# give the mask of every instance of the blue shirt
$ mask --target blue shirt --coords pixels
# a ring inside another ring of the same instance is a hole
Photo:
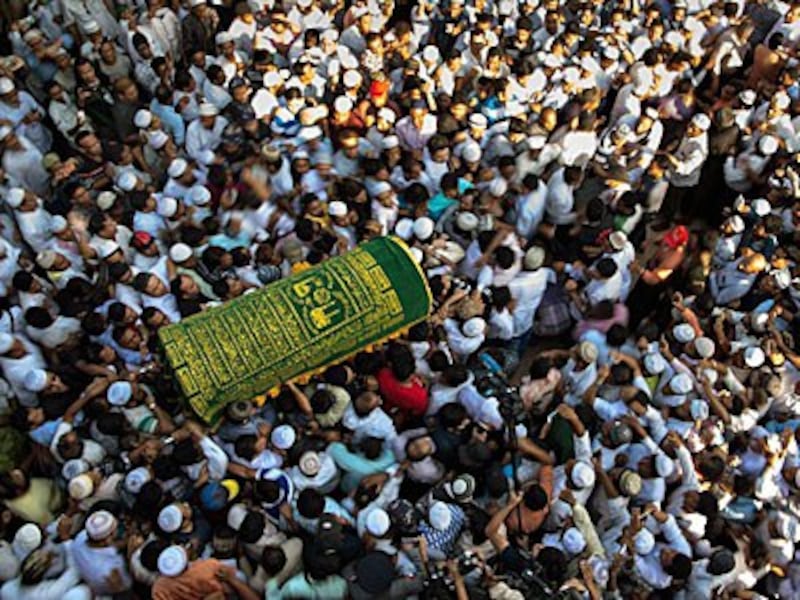
[[[428,201],[428,216],[436,222],[445,211],[451,206],[459,204],[458,199],[451,199],[440,192]],[[458,194],[460,195],[474,187],[469,181],[459,178],[458,183]]]
[[[186,127],[184,120],[175,110],[173,106],[169,105],[163,105],[154,99],[151,103],[150,108],[151,112],[159,118],[167,131],[173,138],[176,145],[181,146],[184,144]]]

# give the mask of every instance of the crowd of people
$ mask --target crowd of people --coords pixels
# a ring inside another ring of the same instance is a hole
[[[0,61],[0,405],[3,423],[27,439],[17,464],[0,475],[0,596],[1,600],[193,599],[540,598],[800,598],[800,353],[800,253],[796,231],[800,218],[800,2],[793,0],[246,0],[33,0],[4,3],[5,54]],[[276,397],[230,403],[219,426],[208,428],[184,404],[157,347],[157,330],[347,252],[363,241],[387,234],[403,239],[428,279],[433,298],[432,316],[399,339],[333,366],[306,384],[287,382]]]

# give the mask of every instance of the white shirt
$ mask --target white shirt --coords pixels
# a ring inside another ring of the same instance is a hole
[[[670,179],[671,184],[677,187],[692,187],[698,184],[703,166],[708,155],[708,140],[706,132],[694,137],[684,137],[674,155],[679,160],[679,164],[673,169]]]
[[[214,152],[221,142],[223,132],[228,122],[223,116],[217,116],[211,129],[205,128],[199,119],[192,122],[187,128],[185,144],[188,154],[195,160],[204,165],[210,165],[216,157]]]
[[[525,333],[532,327],[535,314],[545,292],[548,283],[556,283],[556,274],[552,269],[544,267],[533,271],[522,271],[513,279],[508,284],[512,297],[517,301],[513,312],[514,328],[514,337],[520,336]]]
[[[347,406],[342,419],[342,424],[348,429],[353,430],[353,441],[356,443],[367,437],[374,437],[386,440],[390,440],[397,435],[394,425],[391,419],[381,408],[377,407],[365,416],[358,416],[352,403]]]
[[[516,202],[516,211],[517,215],[516,228],[518,235],[529,240],[532,239],[544,217],[547,197],[547,185],[541,180],[539,180],[537,189],[530,192],[519,197]]]
[[[573,223],[576,217],[574,210],[574,197],[573,188],[564,181],[564,175],[565,171],[563,167],[552,175],[548,183],[547,192],[546,211],[548,219],[551,223],[558,225],[567,225]]]

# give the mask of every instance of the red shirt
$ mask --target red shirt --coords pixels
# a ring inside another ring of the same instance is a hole
[[[377,378],[381,394],[384,400],[384,407],[388,411],[394,408],[414,416],[423,416],[428,406],[428,391],[416,376],[412,376],[408,382],[404,383],[398,381],[389,367],[385,367],[378,372]]]

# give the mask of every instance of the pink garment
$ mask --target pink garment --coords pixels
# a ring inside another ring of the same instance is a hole
[[[589,330],[596,330],[605,333],[615,324],[627,326],[629,319],[629,310],[625,304],[621,303],[616,303],[613,308],[613,314],[609,319],[599,320],[586,319],[578,322],[573,332],[573,339],[579,340],[584,333]]]

